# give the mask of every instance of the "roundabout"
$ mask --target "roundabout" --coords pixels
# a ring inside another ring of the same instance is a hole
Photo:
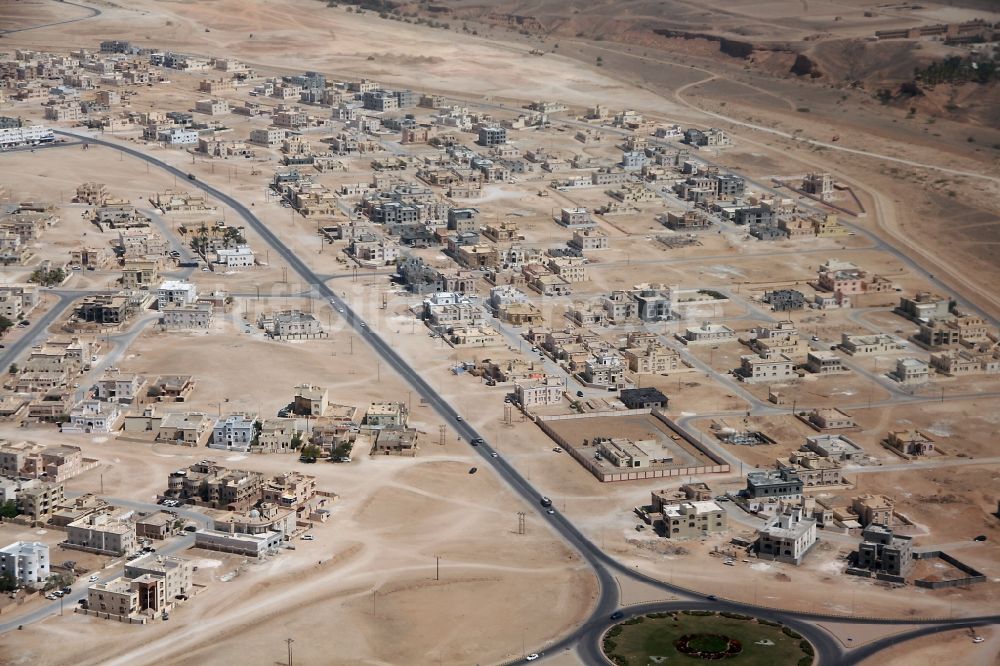
[[[605,657],[613,663],[623,666],[665,663],[671,664],[721,661],[732,665],[788,666],[807,666],[813,662],[815,650],[811,643],[794,630],[779,623],[738,613],[720,612],[704,610],[680,610],[669,612],[656,612],[634,617],[612,627],[605,633],[601,642]]]

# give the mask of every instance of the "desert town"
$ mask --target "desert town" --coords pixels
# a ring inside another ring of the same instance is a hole
[[[853,618],[890,619],[902,627],[948,623],[972,663],[990,663],[1000,651],[995,625],[1000,576],[1000,460],[994,442],[1000,403],[1000,333],[995,286],[932,268],[878,231],[882,202],[860,183],[794,155],[751,158],[761,148],[727,123],[678,115],[676,122],[613,94],[496,97],[386,81],[234,55],[98,28],[130,11],[109,4],[68,47],[44,46],[12,30],[0,46],[0,652],[9,663],[223,663],[233,648],[260,652],[259,662],[337,663],[516,663],[542,658],[555,664],[598,663],[583,648],[587,618],[619,620],[630,606],[691,599],[711,610],[772,609],[821,628],[839,653],[805,633],[822,663],[885,663],[863,646],[893,644],[891,631],[823,625]],[[308,627],[318,612],[340,627],[336,653]]]

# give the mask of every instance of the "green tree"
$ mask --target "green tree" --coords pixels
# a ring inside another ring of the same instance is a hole
[[[46,580],[43,589],[45,591],[71,586],[75,579],[71,574],[52,574]]]
[[[0,575],[0,592],[10,592],[16,590],[18,587],[18,582],[13,573],[9,572]]]
[[[316,460],[321,454],[321,448],[312,444],[308,444],[301,449],[300,459],[307,460]]]
[[[0,336],[4,333],[14,325],[14,322],[7,318],[6,316],[0,315]]]
[[[7,500],[0,503],[0,518],[13,518],[20,514],[15,500]]]
[[[297,449],[301,446],[303,442],[302,433],[298,431],[295,431],[290,441],[291,449]]]
[[[17,374],[19,370],[18,366],[14,363],[12,363],[9,367],[9,374]]]

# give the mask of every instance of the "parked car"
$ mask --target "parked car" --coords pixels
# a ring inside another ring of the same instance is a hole
[[[314,535],[308,534],[306,534],[301,537],[303,541],[311,541],[315,540],[315,539]]]
[[[539,655],[535,653],[534,653],[527,655],[525,659],[528,661],[533,661],[539,659]]]
[[[477,467],[474,467],[470,468],[468,473],[471,475],[471,474],[475,474],[477,471]]]

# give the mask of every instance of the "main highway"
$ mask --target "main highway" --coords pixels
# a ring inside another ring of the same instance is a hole
[[[627,607],[623,612],[626,617],[652,612],[685,608],[699,608],[746,613],[784,623],[808,638],[814,645],[821,665],[856,663],[855,656],[848,652],[829,634],[813,624],[819,621],[851,620],[834,616],[760,607],[720,599],[658,580],[627,567],[607,555],[584,535],[562,513],[545,511],[540,503],[541,494],[502,456],[492,457],[493,449],[470,423],[462,417],[461,411],[471,413],[477,406],[469,402],[454,407],[365,322],[363,318],[331,288],[240,201],[202,180],[190,178],[187,185],[201,190],[232,209],[267,243],[310,288],[315,295],[326,300],[338,310],[345,325],[351,328],[443,418],[451,423],[456,432],[468,442],[481,441],[481,445],[471,447],[513,490],[530,504],[558,535],[574,548],[593,570],[599,586],[599,593],[590,617],[585,623],[546,648],[548,654],[576,647],[581,658],[588,664],[607,663],[600,653],[600,636],[614,623],[609,616],[621,606],[617,578],[629,578],[682,599]],[[859,623],[926,625],[910,632],[914,636],[955,628],[1000,623],[999,614],[974,618],[948,619],[854,619]],[[127,145],[87,135],[57,130],[57,134],[86,141],[122,152],[180,178],[189,179],[186,171]]]

